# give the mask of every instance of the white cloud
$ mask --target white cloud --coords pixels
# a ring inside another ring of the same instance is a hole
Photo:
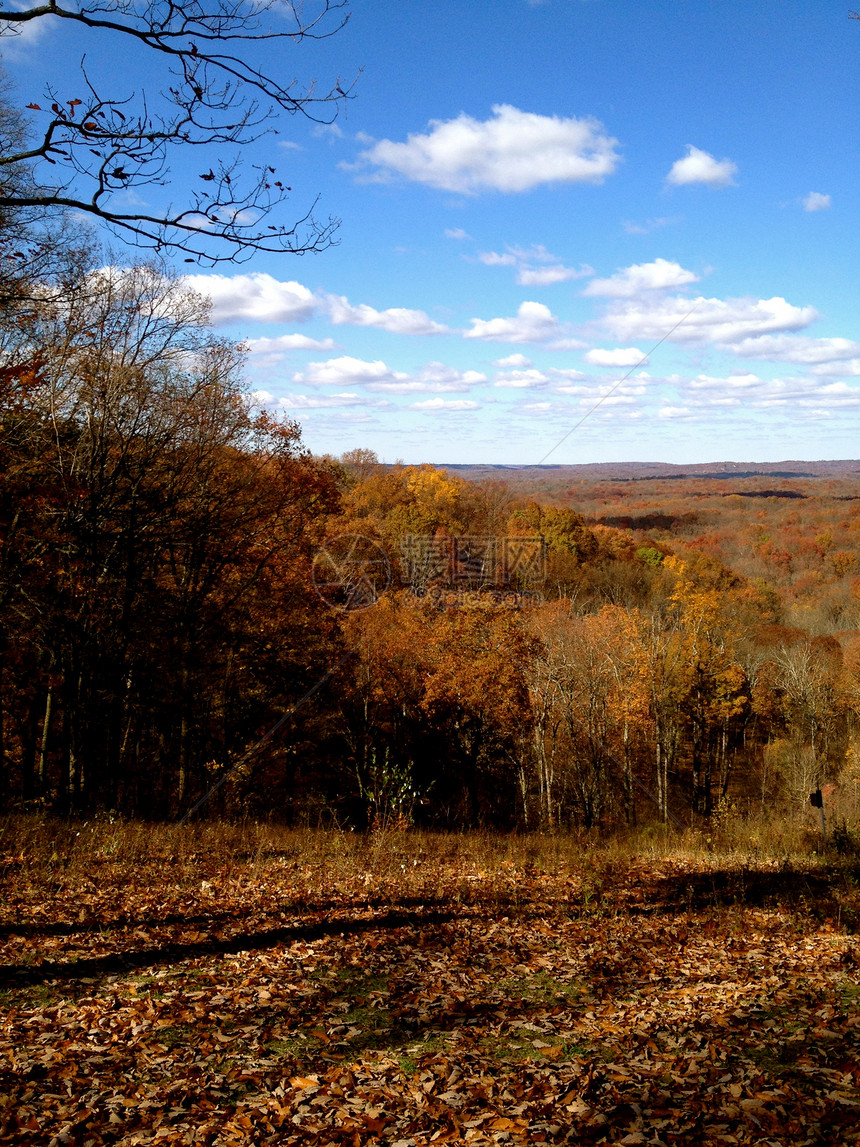
[[[413,375],[396,372],[394,378],[372,382],[367,385],[367,390],[390,394],[441,393],[467,391],[474,386],[487,382],[487,375],[473,370],[460,371],[438,362],[431,362]]]
[[[405,395],[421,393],[446,393],[467,391],[473,387],[487,382],[487,375],[473,370],[461,371],[438,362],[431,362],[412,374],[394,370],[381,360],[370,362],[349,356],[342,356],[322,362],[311,362],[305,370],[294,374],[292,380],[295,384],[313,386],[360,386],[371,392],[392,395]]]
[[[544,372],[533,368],[524,370],[514,370],[499,374],[494,385],[499,388],[514,389],[533,389],[545,386],[548,381],[548,375]]]
[[[599,405],[631,405],[637,402],[646,391],[646,387],[642,384],[628,383],[621,386],[605,384],[599,386],[589,385],[564,385],[556,387],[557,393],[580,397],[580,406],[594,405],[599,399]]]
[[[471,236],[462,228],[454,228],[450,229],[446,229],[444,233],[446,237],[457,240],[470,240]]]
[[[819,317],[813,306],[797,307],[780,297],[763,300],[748,298],[732,299],[668,297],[659,296],[613,304],[598,324],[620,342],[664,339],[671,333],[671,342],[705,344],[711,343],[734,344],[742,340],[776,332],[802,329]]]
[[[368,166],[377,169],[369,178],[381,181],[396,175],[443,190],[467,194],[490,190],[508,193],[525,191],[543,184],[587,182],[598,183],[614,171],[618,164],[617,141],[604,133],[603,126],[595,119],[539,115],[502,104],[493,106],[491,118],[483,122],[463,113],[451,121],[431,121],[427,134],[410,134],[406,143],[385,139],[377,142],[361,154],[353,170]]]
[[[317,308],[318,300],[309,289],[295,281],[282,282],[265,273],[251,273],[246,275],[226,276],[218,274],[185,276],[184,281],[189,287],[212,300],[212,321],[218,325],[239,321],[268,322],[292,322],[308,320]]]
[[[741,391],[750,392],[767,385],[761,377],[753,373],[742,373],[738,372],[725,377],[718,377],[701,374],[690,380],[687,384],[691,390],[700,392],[717,390],[722,391]]]
[[[625,394],[621,392],[616,392],[600,398],[599,407],[606,408],[613,406],[626,406],[631,405],[637,402],[638,396]],[[600,396],[593,393],[585,397],[581,398],[579,406],[584,407],[591,407],[594,403],[594,399]],[[560,392],[565,393],[574,394],[573,388],[560,388]]]
[[[515,353],[494,361],[493,365],[500,368],[525,368],[529,367],[533,364],[530,359],[520,353]]]
[[[815,397],[827,399],[833,407],[860,407],[860,389],[850,386],[842,382],[824,385]]]
[[[338,325],[348,324],[376,328],[399,334],[414,335],[436,335],[449,333],[445,326],[435,322],[423,311],[404,308],[389,308],[383,311],[379,311],[365,304],[351,305],[345,296],[327,295],[326,300],[332,322]]]
[[[276,337],[264,337],[246,340],[246,345],[251,355],[268,354],[274,354],[294,350],[330,350],[336,347],[335,341],[329,338],[321,340],[311,338],[301,334],[289,334]]]
[[[573,269],[558,264],[550,266],[534,268],[525,266],[520,268],[517,274],[516,280],[519,285],[528,286],[538,286],[551,285],[556,283],[569,281],[577,275]]]
[[[553,382],[560,393],[573,393],[574,389],[568,389],[572,383],[577,383],[587,378],[584,373],[573,368],[540,370],[533,368],[529,369],[513,369],[499,373],[494,385],[499,388],[512,389],[536,389]],[[588,388],[578,387],[575,392],[584,392]]]
[[[682,391],[687,406],[702,409],[717,407],[741,407],[753,409],[782,409],[789,413],[796,411],[804,418],[811,409],[860,409],[860,387],[841,382],[827,382],[813,375],[771,379],[765,379],[753,373],[736,373],[723,378],[702,374],[679,384],[679,380],[674,380]]]
[[[756,338],[747,338],[731,345],[731,350],[739,356],[782,362],[788,362],[814,366],[818,364],[836,364],[860,357],[860,342],[840,337],[818,338],[782,334],[760,336]]]
[[[306,369],[293,375],[293,383],[316,386],[337,385],[363,385],[388,381],[396,381],[399,376],[380,360],[370,362],[349,356],[341,356],[324,362],[312,362],[307,365]]]
[[[695,417],[695,413],[687,407],[665,406],[659,410],[658,417],[662,419],[689,420]]]
[[[517,266],[516,282],[521,286],[545,286],[594,275],[594,269],[585,263],[578,269],[569,268],[556,256],[549,252],[544,245],[534,244],[527,249],[516,246],[509,246],[504,254],[493,251],[478,253],[478,259],[487,266]]]
[[[500,254],[494,251],[489,252],[479,252],[478,257],[479,261],[488,266],[514,266],[517,262],[516,256],[512,253]]]
[[[355,408],[376,409],[374,410],[393,409],[393,404],[384,399],[376,399],[355,393],[319,394],[312,395],[292,393],[280,396],[276,396],[266,390],[257,390],[250,396],[258,406],[266,407],[272,410],[313,412],[314,411],[344,411],[350,408],[354,410],[354,416],[366,421],[368,415],[361,416]]]
[[[557,318],[545,304],[531,301],[526,301],[521,304],[515,317],[486,320],[472,319],[472,328],[464,333],[464,338],[470,338],[517,343],[543,343],[563,336],[564,329]]]
[[[605,349],[597,348],[590,350],[583,356],[585,361],[591,365],[621,367],[638,365],[646,360],[647,355],[637,348],[631,348]]]
[[[521,404],[518,408],[519,412],[530,415],[540,416],[558,412],[562,412],[566,413],[566,409],[559,406],[559,404],[550,402],[534,402]]]
[[[570,421],[578,414],[589,412],[589,421],[581,432],[587,434],[595,423],[616,423],[622,420],[627,422],[641,418],[641,412],[629,407],[636,400],[625,396],[613,395],[595,407],[595,403],[599,395],[595,391],[589,392],[584,389],[577,393],[579,402],[572,402],[568,400],[554,401],[539,401],[521,402],[516,406],[517,413],[538,417],[552,414],[563,425],[570,425]],[[558,393],[574,395],[574,390],[560,390]]]
[[[833,377],[834,376],[851,376],[855,377],[860,376],[860,358],[853,358],[844,361],[813,365],[810,369],[810,373],[820,377],[825,376]]]
[[[815,212],[831,208],[831,195],[817,192],[810,192],[803,200],[803,207],[806,212]]]
[[[595,279],[587,285],[581,293],[585,296],[600,296],[614,298],[631,298],[647,291],[671,289],[699,281],[699,276],[676,263],[659,257],[654,262],[633,265],[619,270],[609,278]]]
[[[378,424],[379,420],[368,413],[365,409],[353,408],[354,409],[332,411],[326,420],[333,429],[337,429],[340,424],[345,424],[350,428],[355,425],[370,424]],[[318,423],[323,422],[322,415],[314,419]]]
[[[687,155],[674,163],[667,177],[667,183],[677,186],[695,184],[703,184],[715,188],[728,186],[734,183],[734,176],[738,170],[737,165],[728,158],[718,161],[709,153],[688,144]]]
[[[410,404],[409,409],[426,412],[455,413],[476,410],[480,408],[479,403],[469,400],[447,400],[440,398],[436,398]]]
[[[336,123],[331,122],[327,123],[317,123],[312,130],[313,136],[317,138],[326,139],[331,143],[343,137],[343,129]]]
[[[44,38],[58,30],[60,25],[53,19],[39,18],[15,24],[13,32],[6,34],[3,38],[3,57],[7,60],[17,62],[21,60],[27,61],[28,56],[32,58],[31,50]],[[25,11],[31,6],[19,0],[14,0],[9,6],[13,11]]]
[[[289,394],[277,400],[276,404],[278,408],[288,410],[300,410],[323,409],[351,406],[361,406],[368,405],[368,398],[351,392],[327,395],[317,395]],[[380,405],[380,403],[375,403],[371,405]]]
[[[623,221],[622,226],[627,234],[644,235],[649,234],[655,230],[666,226],[678,220],[668,217],[658,217],[646,220],[643,224],[639,224],[633,221]]]
[[[558,351],[564,351],[581,350],[587,347],[588,344],[579,339],[571,338],[560,338],[554,340],[547,344],[548,349]]]
[[[553,379],[565,382],[578,381],[588,378],[584,373],[574,368],[566,368],[562,369],[556,368],[552,368],[546,373]]]
[[[547,250],[543,244],[533,244],[529,247],[525,248],[515,245],[507,248],[515,257],[518,261],[529,263],[556,263],[560,261],[558,257]]]

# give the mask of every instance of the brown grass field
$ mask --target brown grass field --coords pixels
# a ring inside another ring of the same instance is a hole
[[[797,838],[756,843],[645,833],[614,844],[555,838],[293,831],[256,825],[174,827],[13,819],[0,825],[0,1144],[156,1144],[350,1144],[715,1144],[860,1144],[860,862],[823,851]]]

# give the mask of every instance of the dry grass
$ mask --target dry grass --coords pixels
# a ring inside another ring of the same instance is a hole
[[[655,823],[611,833],[506,834],[482,831],[438,833],[390,828],[368,833],[291,827],[272,822],[248,820],[228,821],[202,821],[188,825],[134,821],[102,816],[81,820],[12,814],[0,820],[0,852],[20,851],[34,862],[80,861],[96,850],[99,856],[116,859],[157,858],[191,858],[217,848],[225,857],[258,861],[275,852],[291,854],[324,846],[327,855],[373,857],[394,850],[399,853],[427,853],[492,860],[534,859],[538,855],[565,860],[596,852],[658,855],[745,851],[764,855],[805,854],[820,850],[820,833],[814,816],[746,819],[731,808],[716,815],[706,829],[675,830]]]
[[[844,862],[851,866],[857,855],[860,833],[840,825],[825,847],[813,817],[749,821],[730,808],[722,811],[706,829],[676,830],[655,824],[606,836],[583,834],[432,833],[416,830],[386,830],[366,833],[298,828],[263,822],[201,822],[193,825],[155,824],[102,818],[80,821],[13,815],[0,822],[0,872],[41,882],[101,872],[110,883],[121,880],[123,873],[158,865],[174,881],[194,884],[215,874],[248,878],[285,867],[301,869],[315,886],[322,875],[330,886],[364,884],[430,894],[434,884],[449,890],[453,879],[488,887],[498,880],[508,888],[516,874],[528,879],[537,876],[580,878],[588,883],[639,863],[691,864],[701,870],[781,867],[804,871]]]

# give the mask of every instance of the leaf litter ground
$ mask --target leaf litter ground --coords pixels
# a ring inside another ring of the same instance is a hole
[[[714,858],[602,860],[598,853],[550,863],[435,853],[401,835],[337,864],[330,835],[304,851],[220,862],[216,853],[147,857],[135,866],[93,853],[86,866],[65,860],[36,869],[19,856],[6,858],[0,926],[0,1144],[186,1144],[422,1145],[431,1143],[860,1144],[860,973],[854,928],[860,903],[851,870],[719,863]]]

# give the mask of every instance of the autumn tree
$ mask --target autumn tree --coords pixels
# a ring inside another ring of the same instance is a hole
[[[7,393],[7,410],[21,431],[9,444],[2,489],[19,473],[27,488],[9,524],[17,558],[5,566],[5,630],[15,636],[11,655],[18,682],[16,715],[20,725],[42,730],[19,737],[19,775],[67,807],[175,808],[206,783],[206,766],[220,767],[252,738],[319,658],[309,614],[325,609],[309,587],[315,520],[335,507],[331,476],[302,451],[297,427],[253,414],[244,391],[239,351],[213,336],[206,326],[207,303],[150,266],[90,273],[73,300],[41,309],[38,370]],[[3,497],[4,513],[13,514],[13,502]]]
[[[517,499],[509,484],[505,481],[493,479],[486,479],[481,481],[468,483],[463,498],[463,510],[471,533],[500,537],[505,536],[507,523]]]
[[[376,540],[388,555],[391,565],[403,582],[420,594],[433,585],[447,585],[451,579],[455,563],[454,537],[462,534],[467,525],[465,497],[467,484],[432,466],[381,465],[369,451],[353,451],[338,461],[345,474],[341,517],[329,525],[333,535],[356,533]]]
[[[396,592],[385,594],[374,607],[343,616],[343,637],[356,654],[348,681],[339,701],[348,753],[369,820],[380,824],[415,817],[449,827],[485,823],[513,824],[518,819],[515,795],[517,769],[530,735],[531,714],[524,674],[535,645],[515,612],[478,598],[465,606],[454,594],[430,600]]]
[[[796,794],[802,798],[809,787],[819,787],[833,767],[832,759],[840,727],[844,696],[840,689],[842,673],[842,651],[835,639],[811,641],[804,639],[778,649],[775,658],[775,685],[781,697],[782,711],[792,747],[792,757],[789,772]]]
[[[0,211],[43,214],[74,210],[102,223],[126,241],[147,248],[184,253],[187,261],[240,261],[256,251],[297,254],[322,249],[332,242],[336,220],[318,221],[312,203],[300,209],[298,219],[283,220],[282,210],[291,192],[287,179],[264,159],[243,171],[240,150],[273,130],[278,114],[299,115],[321,123],[331,123],[350,90],[339,81],[320,89],[283,78],[284,64],[266,66],[265,50],[269,44],[285,49],[334,35],[346,23],[346,0],[316,0],[310,7],[279,0],[237,5],[226,0],[118,0],[78,0],[65,4],[52,2],[46,5],[4,4],[0,10],[0,36],[13,36],[39,23],[58,24],[98,39],[105,50],[146,60],[154,80],[145,91],[128,91],[118,78],[108,92],[84,64],[76,81],[59,76],[27,104],[34,118],[24,131],[15,119],[14,130],[0,131]],[[136,206],[143,197],[152,203],[172,180],[171,159],[199,150],[197,185],[183,206]]]
[[[341,731],[358,796],[369,821],[380,826],[411,817],[416,801],[424,797],[422,771],[427,744],[432,735],[422,706],[428,668],[427,618],[420,609],[409,607],[400,594],[385,594],[372,608],[345,613],[341,623],[345,642],[355,652],[347,679],[337,699]]]
[[[421,706],[442,732],[449,749],[449,760],[460,786],[460,821],[474,827],[487,823],[516,823],[514,779],[522,752],[526,751],[530,736],[531,717],[526,672],[537,645],[527,632],[517,612],[479,600],[463,608],[454,600],[450,609],[443,604],[433,617],[428,643],[433,661]]]
[[[575,596],[582,580],[584,567],[597,556],[599,549],[596,539],[579,514],[569,508],[542,504],[531,500],[517,506],[509,518],[506,531],[510,537],[529,537],[538,541],[543,551],[543,593],[558,597]]]
[[[746,716],[748,709],[748,690],[744,670],[735,653],[736,633],[732,613],[725,573],[719,566],[699,555],[697,560],[685,562],[676,558],[667,559],[667,564],[678,577],[671,597],[682,636],[676,686],[683,719],[685,749],[689,762],[692,790],[691,801],[693,813],[710,815],[713,808],[713,788],[716,781],[721,796],[727,791],[730,770],[729,751],[730,734],[735,724]]]
[[[640,639],[641,618],[637,612],[606,604],[597,614],[575,614],[565,598],[535,611],[529,626],[541,644],[528,669],[533,711],[533,745],[536,774],[539,824],[553,829],[571,818],[588,828],[621,814],[629,823],[635,816],[634,784],[643,785],[637,777],[650,719],[645,660]]]

